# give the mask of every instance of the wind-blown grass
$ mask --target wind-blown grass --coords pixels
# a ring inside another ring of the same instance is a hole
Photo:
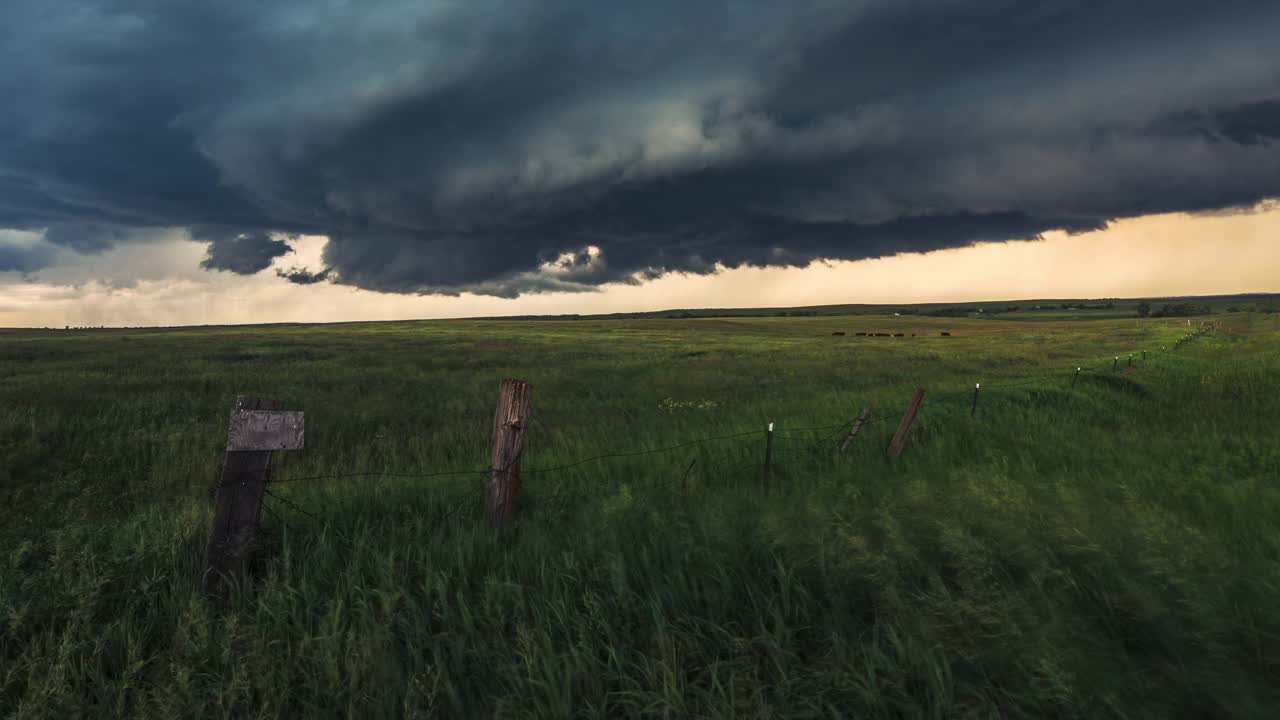
[[[9,333],[0,344],[0,490],[5,511],[0,577],[0,705],[6,716],[357,717],[1270,717],[1280,705],[1280,487],[1279,339],[1272,317],[1238,313],[1221,332],[1160,353],[1187,329],[1133,319],[1034,323],[884,317],[393,324],[151,332]],[[228,410],[236,393],[258,394],[307,411],[307,450],[276,455],[259,565],[221,609],[196,592]],[[290,479],[365,471],[407,474],[483,469],[497,381],[511,375],[535,384],[518,526],[498,536],[483,527],[479,477]],[[906,453],[893,462],[882,451],[916,382],[929,391]],[[540,473],[587,457],[758,430],[760,434]],[[795,431],[849,421],[868,403],[874,417],[844,456],[834,452],[841,430]],[[771,483],[762,484],[763,426],[772,420],[779,430]],[[1112,357],[1146,349],[1148,357],[1128,379],[1111,374]],[[851,331],[891,329],[908,338],[856,338]],[[974,381],[983,384],[976,418],[969,417]]]

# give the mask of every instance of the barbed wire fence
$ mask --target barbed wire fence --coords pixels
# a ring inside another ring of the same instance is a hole
[[[683,470],[662,477],[650,472],[652,482],[628,482],[626,487],[646,491],[664,490],[678,486],[687,491],[696,469],[697,485],[714,485],[728,477],[741,482],[754,471],[762,474],[752,481],[758,486],[769,481],[770,463],[781,467],[788,463],[837,462],[843,450],[840,442],[866,428],[896,421],[892,415],[865,415],[861,416],[822,426],[783,427],[715,435],[657,447],[603,453],[545,467],[519,468],[519,456],[508,466],[421,472],[361,471],[275,478],[269,467],[264,470],[258,505],[285,532],[302,531],[307,525],[326,533],[350,551],[355,545],[320,512],[287,493],[287,487],[324,482],[377,478],[421,481],[442,479],[481,480],[472,489],[513,473],[520,479],[538,478],[540,483],[558,475],[561,479],[549,494],[534,501],[549,513],[565,512],[575,499],[580,502],[593,496],[591,490],[617,492],[617,486],[570,481],[570,476],[607,463],[692,451],[692,456],[681,456],[677,466]],[[970,415],[977,413],[980,394],[1029,388],[1062,390],[1062,373],[1037,373],[1022,377],[976,383],[972,389],[930,394],[927,407],[970,407]],[[1114,382],[1146,359],[1147,350],[1079,366],[1070,375],[1068,389],[1075,391],[1080,380]],[[430,522],[441,527],[468,509],[480,507],[479,499],[472,495],[437,511]],[[223,466],[214,493],[244,482],[244,473],[227,473]],[[1215,325],[1206,324],[1174,341],[1173,350],[1214,331]],[[915,414],[901,421],[909,430]],[[761,438],[768,438],[767,449],[761,445]],[[210,540],[212,548],[217,521]]]

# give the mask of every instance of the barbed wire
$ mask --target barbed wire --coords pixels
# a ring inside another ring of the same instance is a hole
[[[695,439],[660,447],[605,453],[554,466],[520,469],[521,476],[547,475],[581,467],[589,463],[667,453],[695,447],[703,454],[708,444],[762,437],[771,432],[773,440],[772,458],[777,459],[823,459],[829,462],[840,456],[833,445],[856,425],[860,432],[868,426],[895,421],[893,416],[870,416],[860,420],[848,420],[837,424],[795,428],[779,427],[771,431],[760,429]],[[270,485],[315,481],[372,477],[408,479],[499,475],[509,473],[520,459],[515,459],[512,464],[500,469],[490,467],[477,470],[451,470],[417,473],[374,471],[323,474],[281,479],[268,477],[262,492],[283,507],[318,522],[324,522],[320,516],[291,499],[270,490]],[[735,476],[751,466],[763,470],[764,457],[754,457],[727,464],[733,454],[726,454],[713,458],[706,458],[699,473],[701,485],[709,477]],[[1060,376],[1035,375],[1018,378],[988,380],[973,390],[997,391],[1035,386],[1049,388],[1061,380]],[[1117,375],[1124,368],[1137,365],[1131,356],[1122,366],[1115,357],[1109,367],[1105,361],[1077,367],[1076,371],[1065,373],[1072,388],[1080,375],[1101,376]],[[969,404],[972,400],[970,392],[966,390],[930,394],[926,396],[925,405]],[[661,489],[679,484],[687,487],[700,458],[696,455],[681,474],[665,481],[643,484],[648,489]],[[570,483],[560,483],[545,501],[554,508],[570,490]],[[1177,349],[1181,343],[1209,334],[1214,328],[1206,327],[1176,340],[1172,348]],[[242,477],[240,472],[227,479],[224,471],[219,469],[220,481],[215,490]],[[287,524],[282,516],[264,502],[263,509],[283,524]],[[444,523],[466,503],[460,503],[438,519]],[[574,497],[588,496],[579,485]],[[530,423],[546,428],[534,417]],[[587,488],[610,487],[606,485],[592,485]]]
[[[487,468],[482,470],[456,470],[422,473],[402,473],[382,471],[372,471],[352,473],[342,473],[307,476],[277,480],[271,479],[270,484],[282,484],[311,481],[365,477],[385,477],[405,479],[424,479],[451,476],[480,475],[487,475],[491,470]]]

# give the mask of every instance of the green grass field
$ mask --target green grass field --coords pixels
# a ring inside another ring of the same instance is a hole
[[[1273,718],[1280,702],[1280,314],[1214,313],[1223,329],[1173,348],[1186,320],[1093,316],[963,319],[894,316],[438,322],[135,331],[2,331],[0,342],[0,717],[47,717],[982,717]],[[275,399],[307,413],[307,449],[275,455],[258,567],[223,608],[208,603],[197,591],[229,410],[237,393]],[[497,384],[511,376],[535,386],[517,526],[497,535],[482,523],[482,476],[303,478],[354,473],[413,475],[485,469]],[[916,383],[929,393],[905,453],[892,461],[883,452]],[[742,433],[750,435],[537,472],[589,458]],[[873,405],[872,421],[842,456],[833,449],[863,405]],[[779,429],[771,482],[763,483],[764,426]],[[1128,378],[1111,372],[1132,354],[1139,366]],[[854,332],[905,332],[903,338],[855,338]],[[974,382],[983,383],[976,417],[970,417]]]

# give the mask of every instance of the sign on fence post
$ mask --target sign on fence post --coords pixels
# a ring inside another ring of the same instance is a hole
[[[923,387],[917,386],[912,399],[909,404],[897,430],[887,450],[888,457],[895,458],[900,456],[904,448],[912,426],[922,404],[925,393]]]
[[[304,440],[304,413],[299,411],[254,410],[242,410],[233,413],[226,450],[231,451],[252,451],[293,450],[302,449]]]
[[[206,548],[206,568],[201,581],[203,592],[215,596],[222,596],[232,583],[248,570],[255,552],[262,508],[263,497],[272,450],[303,448],[303,412],[280,412],[280,402],[239,395],[233,407],[222,471],[214,500],[215,508]]]
[[[486,487],[486,517],[490,526],[496,529],[508,525],[514,515],[520,487],[519,465],[533,386],[525,382],[513,379],[504,379],[500,385],[492,432],[492,462]]]
[[[842,453],[847,449],[859,432],[861,428],[866,421],[871,411],[870,406],[865,406],[854,423],[849,434],[844,440],[839,447],[839,452]]]

